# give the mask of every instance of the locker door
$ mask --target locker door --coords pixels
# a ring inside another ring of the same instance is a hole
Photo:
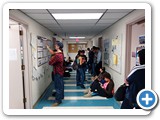
[[[23,83],[22,78],[21,61],[21,50],[19,30],[19,26],[18,23],[14,22],[15,21],[10,21],[9,30],[9,108],[12,109],[24,109],[23,96]]]

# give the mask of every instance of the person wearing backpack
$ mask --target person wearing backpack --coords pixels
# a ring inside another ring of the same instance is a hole
[[[140,109],[140,108],[137,103],[136,100],[137,95],[139,91],[145,88],[145,49],[143,49],[138,52],[139,60],[140,65],[133,67],[133,68],[125,81],[125,82],[128,86],[126,90],[125,98],[124,99],[121,106],[121,109],[131,109],[135,108],[136,109]]]

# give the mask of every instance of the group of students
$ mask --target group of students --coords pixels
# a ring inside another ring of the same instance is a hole
[[[94,92],[101,96],[105,97],[110,98],[114,96],[114,82],[111,77],[109,73],[105,71],[105,67],[101,67],[101,58],[98,63],[97,61],[97,57],[98,59],[100,55],[101,57],[101,51],[98,49],[94,47],[93,50],[95,57],[94,58],[96,59],[92,59],[96,61],[96,63],[89,62],[91,58],[89,56],[89,59],[87,64],[87,58],[84,53],[86,52],[82,50],[80,50],[75,58],[75,61],[78,66],[77,65],[76,81],[76,85],[82,87],[80,88],[85,88],[84,83],[85,77],[85,73],[87,69],[91,69],[88,67],[87,68],[88,64],[90,67],[92,66],[92,71],[94,67],[95,69],[93,70],[97,70],[100,71],[95,74],[94,79],[89,88],[90,89],[84,90],[85,95],[83,96],[86,97],[91,97],[93,92]],[[121,109],[131,109],[135,108],[139,109],[140,108],[137,103],[136,101],[136,97],[139,91],[145,88],[145,49],[143,49],[138,52],[139,57],[140,65],[134,67],[130,73],[124,83],[128,86],[126,92],[125,98],[123,102],[122,101]],[[55,88],[56,92],[55,97],[55,103],[51,106],[57,106],[62,103],[62,99],[64,99],[64,84],[63,80],[64,66],[63,64],[64,60],[63,49],[62,51],[63,46],[62,42],[57,41],[55,45],[56,52],[50,49],[48,45],[47,44],[47,49],[49,50],[52,55],[51,59],[49,60],[49,64],[53,66],[54,72],[53,72]],[[95,67],[95,65],[99,65],[100,66]]]
[[[102,66],[102,55],[101,51],[99,47],[94,46],[90,49],[91,48],[87,48],[88,52],[88,59],[89,59],[87,63],[89,72],[90,72],[92,76],[96,76],[99,75],[100,71],[99,73],[99,70]]]

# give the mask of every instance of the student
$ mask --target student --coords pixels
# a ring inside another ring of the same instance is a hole
[[[94,83],[94,86],[92,86],[90,92],[89,90],[88,94],[84,95],[84,97],[92,97],[92,94],[95,90],[98,94],[99,95],[103,97],[112,98],[114,93],[114,83],[112,79],[111,80],[111,75],[107,72],[106,71],[103,75],[104,80],[105,82],[103,84],[100,82],[96,80]]]
[[[56,93],[55,98],[55,103],[51,106],[57,106],[62,103],[62,99],[64,98],[64,84],[63,79],[64,69],[63,64],[64,60],[64,56],[62,50],[63,52],[62,47],[63,49],[63,43],[62,43],[58,41],[57,41],[55,45],[55,48],[57,51],[53,57],[51,57],[51,59],[49,61],[49,65],[52,65],[54,70],[53,75],[54,73],[54,80]],[[50,52],[51,51],[48,45],[47,48]]]
[[[76,74],[76,78],[77,86],[79,86],[84,89],[85,88],[84,84],[85,76],[86,62],[86,56],[84,55],[84,51],[80,50],[78,51],[78,55],[77,55],[75,60],[77,65],[78,65],[78,68]]]
[[[90,96],[89,94],[88,94],[91,89],[94,89],[94,85],[97,81],[102,83],[103,84],[104,83],[103,74],[106,73],[105,68],[106,67],[101,67],[103,68],[100,68],[99,72],[100,70],[100,74],[99,75],[94,77],[92,80],[93,81],[90,86],[90,88],[84,91],[84,94],[88,95],[87,94]]]
[[[87,64],[88,68],[88,72],[92,74],[91,70],[92,71],[93,56],[94,57],[93,49],[92,47],[90,51],[90,48],[87,48],[88,52],[88,60]]]
[[[96,61],[95,71],[96,75],[99,75],[99,68],[103,67],[102,66],[102,54],[99,47],[96,47],[97,60]]]
[[[145,88],[145,49],[143,49],[138,52],[139,60],[140,65],[138,66],[133,67],[132,71],[130,73],[125,81],[125,82],[128,86],[127,90],[126,91],[125,100],[124,98],[123,102],[121,106],[121,109],[134,109],[132,108],[140,109],[140,108],[137,103],[136,101],[136,97],[139,91]]]

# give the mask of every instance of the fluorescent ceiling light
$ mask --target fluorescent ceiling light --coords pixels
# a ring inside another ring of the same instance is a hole
[[[68,37],[71,39],[84,39],[86,37]]]
[[[102,15],[104,13],[64,13],[54,14],[55,13],[52,14],[55,19],[99,19]]]

